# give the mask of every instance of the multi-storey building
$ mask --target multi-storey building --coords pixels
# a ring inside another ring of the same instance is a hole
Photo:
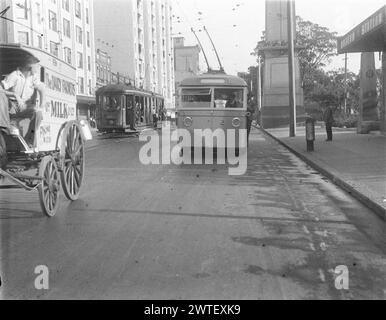
[[[19,43],[39,48],[77,68],[77,111],[79,117],[89,117],[91,108],[95,103],[95,88],[96,84],[95,73],[95,57],[93,15],[93,9],[92,0],[0,0],[0,11],[9,7],[3,16],[7,19],[0,19],[0,43]]]
[[[142,88],[164,96],[166,109],[174,107],[174,65],[172,36],[172,8],[169,0],[94,0],[95,37],[98,47],[110,55],[112,63],[111,68],[113,73],[122,74],[130,78],[136,87]]]
[[[111,62],[111,58],[108,54],[108,53],[97,48],[96,53],[96,84],[97,88],[99,88],[108,84],[112,82]]]
[[[198,45],[192,46],[185,46],[184,41],[184,37],[173,37],[174,47],[174,59],[175,81],[175,88],[176,92],[181,81],[186,78],[190,76],[196,75],[200,72],[199,61],[200,48]],[[176,105],[178,105],[178,97],[176,100]]]

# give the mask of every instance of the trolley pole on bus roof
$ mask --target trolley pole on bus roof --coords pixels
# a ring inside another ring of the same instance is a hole
[[[287,25],[288,33],[288,49],[289,83],[289,100],[290,116],[290,120],[289,137],[296,137],[296,100],[295,77],[295,70],[294,47],[294,23],[293,19],[294,11],[294,0],[287,0],[287,19],[288,27]]]

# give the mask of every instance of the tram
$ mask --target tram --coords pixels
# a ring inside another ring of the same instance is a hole
[[[236,76],[228,75],[221,71],[210,71],[207,73],[187,78],[182,81],[179,87],[179,92],[180,102],[177,111],[177,125],[178,129],[184,129],[189,131],[194,146],[211,147],[215,149],[220,148],[227,148],[227,146],[233,146],[237,155],[241,148],[246,148],[247,144],[247,137],[246,133],[247,125],[247,97],[248,91],[246,82],[242,79]],[[200,137],[201,141],[195,141],[194,131],[210,129],[210,132],[214,132],[219,129],[223,130],[225,139],[220,146],[218,141],[209,141],[204,137]],[[234,142],[227,140],[230,136],[228,133],[231,129],[235,131]]]
[[[96,93],[97,110],[96,119],[97,130],[102,133],[123,132],[127,130],[135,130],[136,126],[150,125],[153,124],[153,114],[161,115],[164,111],[164,98],[161,96],[148,91],[142,90],[126,84],[112,84],[99,88]]]

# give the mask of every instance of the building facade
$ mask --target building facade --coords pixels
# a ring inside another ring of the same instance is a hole
[[[111,69],[114,74],[121,74],[130,79],[136,87],[145,89],[164,96],[166,108],[174,108],[174,93],[174,64],[172,34],[172,8],[170,0],[129,0],[125,1],[117,0],[94,0],[95,37],[97,48],[107,52],[111,57]]]
[[[92,0],[0,0],[0,10],[10,7],[3,16],[7,19],[0,19],[0,43],[18,43],[39,48],[72,65],[77,68],[77,112],[79,118],[87,118],[95,105],[95,89],[96,85],[95,68],[95,54]]]
[[[96,53],[96,87],[99,88],[111,83],[112,81],[111,62],[111,58],[108,54],[108,53],[97,48]]]
[[[199,74],[200,70],[199,66],[199,62],[200,46],[185,46],[184,37],[173,37],[174,51],[174,58],[175,80],[176,102],[176,106],[178,106],[178,87],[182,80],[188,77]]]

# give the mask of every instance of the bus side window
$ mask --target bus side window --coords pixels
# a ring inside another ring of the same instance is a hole
[[[42,67],[40,69],[40,81],[43,83],[45,83],[45,69],[46,68]]]

